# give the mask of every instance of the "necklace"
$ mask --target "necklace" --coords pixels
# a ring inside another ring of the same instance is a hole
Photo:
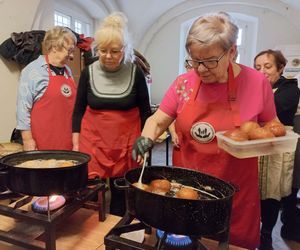
[[[50,64],[50,69],[57,75],[64,75],[65,67],[60,67],[54,66]]]

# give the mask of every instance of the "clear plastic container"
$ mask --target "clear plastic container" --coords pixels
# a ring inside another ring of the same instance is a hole
[[[216,133],[218,145],[222,149],[232,155],[238,158],[247,158],[259,156],[275,154],[287,152],[291,152],[295,151],[297,144],[298,139],[300,135],[292,131],[287,131],[285,136],[278,137],[265,139],[252,140],[242,141],[235,141],[223,135],[227,131],[222,131]]]

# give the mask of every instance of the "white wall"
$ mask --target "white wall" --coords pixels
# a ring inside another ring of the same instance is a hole
[[[189,0],[169,10],[154,23],[149,29],[145,30],[143,34],[138,35],[143,38],[135,44],[137,49],[144,54],[151,64],[151,69],[153,80],[151,92],[152,103],[159,103],[167,89],[177,75],[178,71],[180,46],[180,32],[181,24],[186,21],[208,12],[224,11],[244,14],[258,18],[258,34],[257,39],[256,52],[268,48],[273,48],[277,45],[292,44],[300,44],[300,12],[293,8],[289,8],[281,2],[277,0],[242,0],[236,1],[214,0]],[[12,32],[18,32],[27,31],[33,29],[47,29],[53,25],[53,20],[54,2],[60,0],[0,0],[0,18],[1,24],[0,43],[9,38]],[[20,69],[15,63],[0,58],[0,73],[1,77],[0,84],[0,98],[1,102],[0,109],[0,141],[8,141],[12,130],[15,126],[15,120],[16,96],[18,80]],[[108,10],[103,8],[103,16]],[[75,1],[83,4],[83,1],[77,0]],[[75,6],[72,11],[76,10]]]
[[[185,45],[180,45],[180,29],[181,23],[200,15],[210,12],[224,11],[244,14],[258,18],[258,31],[256,49],[255,54],[260,51],[267,48],[273,48],[279,44],[291,44],[300,43],[300,26],[298,26],[300,13],[293,9],[289,9],[283,4],[278,1],[268,0],[265,1],[261,0],[231,2],[226,4],[216,0],[212,4],[212,1],[190,1],[172,9],[158,20],[147,32],[140,44],[140,50],[150,62],[153,81],[151,92],[152,103],[160,103],[164,94],[178,73],[178,69],[180,54],[179,56],[180,48]]]
[[[17,65],[2,58],[0,58],[0,132],[0,142],[8,141],[11,133],[15,125],[16,93],[17,89],[17,85],[20,69]],[[28,0],[24,1],[16,0],[0,0],[0,20],[1,26],[0,39],[1,43],[10,37],[11,32],[21,32],[31,30],[36,11],[38,7],[40,0]]]

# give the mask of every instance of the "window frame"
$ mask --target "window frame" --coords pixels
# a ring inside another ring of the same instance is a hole
[[[70,28],[71,28],[72,19],[71,16],[65,14],[59,11],[56,11],[55,9],[54,14],[54,25],[63,26]],[[66,19],[68,20],[68,26],[63,20]],[[63,22],[59,22],[58,20],[55,19],[58,19],[61,18]]]
[[[54,21],[54,25],[65,26],[71,29],[75,32],[79,34],[84,34],[84,36],[89,37],[92,35],[91,32],[91,24],[86,22],[81,19],[77,17],[75,17],[70,14],[63,12],[65,11],[59,10],[55,10],[53,19]],[[56,16],[59,16],[63,18],[69,18],[70,22],[70,25],[64,25],[64,23],[57,23]],[[81,25],[81,30],[82,31],[78,32],[79,31],[76,27],[76,23],[80,23]]]

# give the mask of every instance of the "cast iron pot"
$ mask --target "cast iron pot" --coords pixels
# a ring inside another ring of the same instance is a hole
[[[1,172],[6,170],[6,168],[1,166],[0,167],[0,192],[6,191],[7,189],[7,180],[6,176],[1,174]]]
[[[0,159],[0,175],[5,177],[7,186],[11,191],[23,194],[35,196],[48,196],[52,194],[63,194],[83,188],[87,185],[88,177],[88,169],[87,165],[90,159],[89,155],[80,152],[59,150],[49,150],[45,151],[28,151],[11,154]],[[74,160],[78,162],[77,165],[70,167],[42,168],[15,167],[16,165],[29,160],[36,160],[38,159]]]
[[[218,234],[229,230],[229,223],[231,214],[232,200],[234,194],[236,190],[234,186],[222,180],[212,176],[184,168],[174,167],[169,167],[153,166],[151,167],[146,167],[143,176],[143,183],[147,184],[156,179],[162,179],[173,180],[184,185],[190,186],[202,190],[206,187],[211,187],[212,190],[208,193],[215,195],[218,199],[203,199],[195,200],[181,199],[173,197],[161,195],[145,191],[136,187],[132,184],[138,181],[141,170],[141,168],[132,169],[126,173],[124,179],[119,179],[115,182],[115,186],[120,189],[125,189],[127,193],[127,206],[128,212],[144,223],[167,232],[178,234],[195,236],[212,235]]]

